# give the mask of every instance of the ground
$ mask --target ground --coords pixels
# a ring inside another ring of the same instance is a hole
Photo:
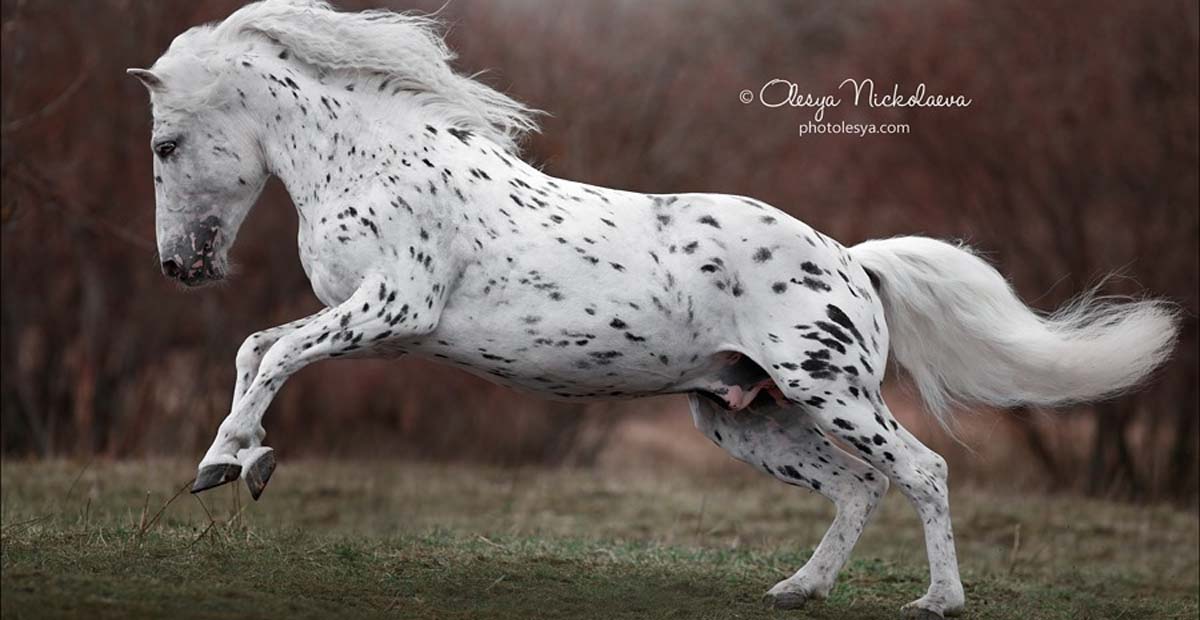
[[[2,614],[4,618],[276,617],[529,618],[897,618],[899,606],[924,592],[927,575],[919,524],[905,500],[893,490],[885,501],[828,601],[792,612],[767,610],[759,599],[768,587],[803,564],[833,514],[822,498],[747,471],[699,474],[670,468],[610,470],[567,469],[503,469],[394,462],[301,462],[284,459],[261,502],[250,503],[245,489],[229,485],[194,498],[185,492],[159,511],[192,476],[191,464],[179,462],[2,463]],[[963,489],[951,496],[970,619],[1197,618],[1200,575],[1198,520],[1192,512],[1064,497],[1018,496]]]

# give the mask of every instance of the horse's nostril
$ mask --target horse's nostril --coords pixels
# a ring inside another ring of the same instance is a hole
[[[182,270],[178,262],[173,259],[167,259],[162,262],[162,271],[164,275],[173,278],[179,278],[182,274]]]

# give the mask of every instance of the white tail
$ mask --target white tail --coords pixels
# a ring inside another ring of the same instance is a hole
[[[931,412],[945,425],[951,403],[974,402],[1000,406],[1027,404],[1051,405],[1095,400],[1116,395],[1133,387],[1169,357],[1177,334],[1176,315],[1170,304],[1152,301],[1117,303],[1097,297],[1093,289],[1048,316],[1039,316],[1019,299],[1003,276],[967,247],[922,237],[902,237],[864,242],[850,249],[851,255],[878,278],[894,359],[908,371]]]

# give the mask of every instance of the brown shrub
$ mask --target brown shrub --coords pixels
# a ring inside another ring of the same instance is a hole
[[[463,2],[452,3],[444,13],[464,70],[494,69],[484,78],[551,114],[529,145],[529,156],[555,175],[645,191],[713,191],[747,194],[772,202],[849,244],[864,238],[917,232],[966,238],[990,253],[1037,306],[1050,309],[1110,270],[1121,268],[1130,278],[1107,282],[1106,292],[1136,294],[1144,288],[1179,301],[1189,315],[1180,356],[1152,389],[1077,416],[1094,439],[1079,445],[1077,427],[1032,415],[1011,416],[1017,446],[1066,484],[1088,479],[1097,493],[1116,483],[1126,493],[1195,497],[1197,450],[1197,33],[1195,1],[1177,0],[1140,6],[1120,2],[1002,3],[753,2]],[[148,65],[185,26],[224,16],[240,3],[3,0],[3,75],[2,422],[0,444],[5,455],[97,452],[118,455],[202,450],[228,406],[234,351],[244,335],[316,309],[294,248],[295,218],[282,189],[272,185],[246,225],[235,253],[242,274],[226,286],[186,295],[161,279],[155,267],[147,105],[140,86],[122,74],[124,67]],[[274,443],[284,449],[324,454],[385,452],[494,461],[591,461],[617,415],[662,405],[562,405],[511,393],[464,374],[416,361],[336,363],[300,373],[281,394],[266,422]],[[787,77],[821,93],[848,76],[969,94],[975,102],[968,110],[840,111],[829,119],[910,122],[912,135],[861,139],[843,136],[796,137],[795,128],[807,113],[745,106],[736,97],[774,77]],[[346,9],[380,4],[357,0]]]

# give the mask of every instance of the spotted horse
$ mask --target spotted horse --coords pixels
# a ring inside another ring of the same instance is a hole
[[[946,462],[898,424],[879,392],[889,354],[908,374],[939,421],[956,402],[1050,405],[1108,397],[1133,387],[1168,356],[1177,330],[1170,307],[1151,301],[1112,304],[1087,296],[1049,316],[1036,315],[1016,297],[1003,277],[966,247],[915,236],[875,240],[847,247],[758,199],[718,194],[642,194],[555,178],[521,161],[515,144],[534,127],[534,110],[450,68],[451,54],[431,18],[385,11],[341,12],[316,0],[268,0],[242,7],[220,23],[194,27],[178,37],[150,69],[129,70],[151,93],[157,242],[164,274],[190,286],[223,278],[238,229],[270,175],[282,180],[298,211],[300,260],[324,311],[249,336],[236,354],[237,377],[230,410],[199,466],[194,492],[243,478],[257,500],[276,465],[261,419],[285,379],[312,362],[329,358],[416,355],[441,361],[507,385],[561,399],[605,399],[687,393],[697,428],[735,457],[788,484],[817,491],[837,505],[837,517],[806,564],[766,594],[772,604],[789,609],[825,596],[890,483],[912,502],[924,526],[931,580],[927,593],[904,608],[910,616],[933,618],[960,613],[964,603],[948,509]]]

